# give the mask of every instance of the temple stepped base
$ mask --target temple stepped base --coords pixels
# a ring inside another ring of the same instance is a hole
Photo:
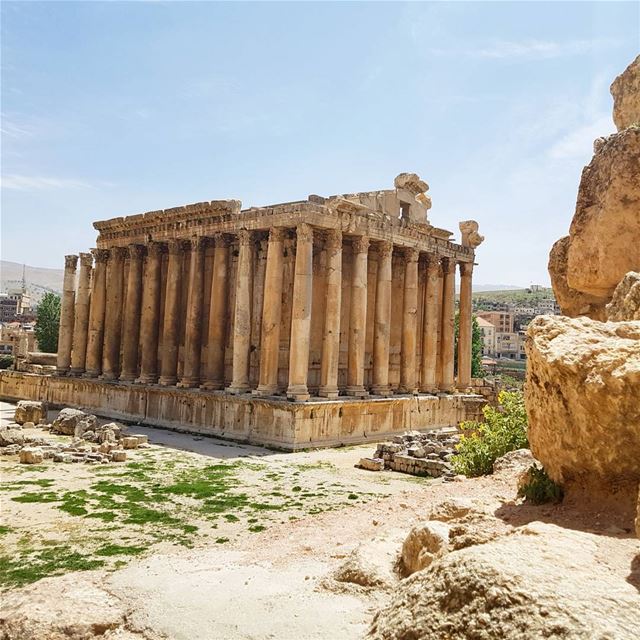
[[[306,402],[292,402],[284,399],[264,398],[249,394],[233,395],[223,392],[148,386],[88,379],[61,377],[4,371],[0,373],[0,399],[14,401],[23,399],[45,401],[51,406],[85,408],[105,417],[166,428],[182,432],[196,433],[292,451],[316,447],[326,447],[382,440],[407,430],[424,430],[457,425],[460,421],[477,418],[485,401],[481,396],[472,394],[403,396],[359,399],[347,397],[331,400],[317,398]]]

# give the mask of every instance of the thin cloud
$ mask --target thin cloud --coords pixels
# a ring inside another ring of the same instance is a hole
[[[606,136],[615,131],[610,115],[606,114],[602,114],[592,122],[585,124],[570,132],[564,136],[549,149],[549,156],[554,159],[563,159],[584,157],[588,158],[593,151],[593,141],[599,137]]]
[[[619,41],[612,39],[572,40],[563,42],[531,39],[519,41],[512,41],[498,40],[468,48],[431,48],[430,52],[435,55],[442,56],[458,56],[489,59],[526,59],[530,60],[539,59],[548,59],[580,55],[584,55],[591,52],[620,45]]]
[[[9,174],[2,177],[1,184],[2,188],[23,191],[51,189],[90,189],[107,186],[112,186],[108,182],[90,183],[82,180],[72,179],[37,176],[29,176],[14,174]]]

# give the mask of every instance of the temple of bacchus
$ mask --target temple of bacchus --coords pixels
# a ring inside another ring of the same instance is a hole
[[[218,200],[96,222],[97,249],[66,257],[56,376],[18,374],[2,380],[2,395],[46,399],[53,403],[89,407],[106,415],[289,448],[360,441],[396,431],[452,425],[477,413],[480,401],[471,388],[471,284],[476,246],[483,240],[474,221],[460,222],[461,242],[451,241],[451,232],[430,225],[428,186],[414,174],[399,174],[394,189],[325,197],[313,195],[306,200],[243,210],[238,200]],[[460,278],[458,373],[454,377],[454,315],[457,272]]]

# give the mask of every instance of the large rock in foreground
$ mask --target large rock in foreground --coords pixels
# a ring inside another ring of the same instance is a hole
[[[611,86],[610,90],[614,100],[613,118],[618,131],[627,128],[635,123],[640,125],[640,54],[614,81]]]
[[[59,414],[52,424],[51,429],[52,433],[57,433],[65,435],[71,435],[77,437],[81,437],[87,431],[96,431],[97,421],[96,416],[84,412],[76,409],[66,408],[61,410]]]
[[[389,604],[375,616],[368,637],[375,640],[525,640],[532,638],[587,640],[602,639],[631,640],[637,638],[640,607],[640,596],[635,588],[599,561],[594,536],[540,523],[532,523],[513,534],[485,544],[450,553],[401,583]]]
[[[608,320],[615,321],[636,320],[640,320],[640,273],[634,272],[628,272],[615,289],[612,300],[607,306],[607,312]]]
[[[607,506],[629,515],[635,512],[635,500],[640,480],[640,322],[603,323],[584,318],[541,316],[530,322],[526,347],[528,362],[525,395],[529,426],[528,435],[532,453],[541,462],[551,478],[563,486],[567,498],[577,497],[585,506]]]

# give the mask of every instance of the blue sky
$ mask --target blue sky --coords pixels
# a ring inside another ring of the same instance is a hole
[[[479,248],[475,282],[516,284],[547,283],[546,259],[552,242],[568,231],[582,167],[590,161],[593,138],[613,132],[609,84],[640,51],[640,3],[380,3],[2,2],[2,258],[38,266],[63,267],[63,254],[83,251],[95,244],[94,220],[219,198],[239,198],[247,206],[301,199],[311,193],[330,194],[392,187],[394,176],[403,171],[418,172],[430,185],[432,223],[456,232],[459,219],[477,218],[487,241]]]

